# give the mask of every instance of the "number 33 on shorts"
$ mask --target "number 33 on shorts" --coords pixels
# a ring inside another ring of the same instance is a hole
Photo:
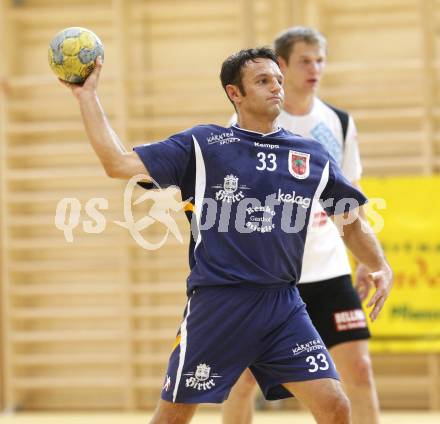
[[[313,373],[319,370],[325,371],[325,370],[329,369],[329,364],[326,357],[323,353],[320,353],[315,356],[311,355],[306,358],[306,361],[309,365],[308,372]]]

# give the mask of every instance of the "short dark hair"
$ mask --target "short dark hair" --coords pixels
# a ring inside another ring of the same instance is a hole
[[[326,49],[327,43],[326,39],[320,32],[313,28],[297,26],[288,29],[279,34],[274,41],[274,48],[276,55],[284,59],[288,63],[290,55],[291,54],[295,44],[299,42],[303,42],[307,44],[317,45]]]
[[[277,57],[274,51],[268,47],[260,47],[258,48],[244,49],[230,56],[223,62],[220,75],[221,83],[226,93],[226,86],[230,84],[238,86],[242,94],[246,96],[242,81],[242,68],[250,61],[254,61],[259,58],[270,59],[278,65]]]

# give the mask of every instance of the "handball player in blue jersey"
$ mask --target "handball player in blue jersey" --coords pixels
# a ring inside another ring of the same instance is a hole
[[[297,286],[301,297],[306,304],[307,312],[334,360],[345,391],[351,403],[352,418],[353,424],[380,424],[380,411],[368,346],[369,330],[361,302],[368,297],[370,287],[369,270],[362,264],[358,264],[356,270],[356,280],[352,282],[350,265],[345,246],[336,227],[320,206],[316,204],[317,210],[312,211],[311,228],[308,232],[303,257],[301,277]],[[320,81],[326,67],[327,41],[315,28],[295,26],[287,29],[280,33],[274,41],[274,46],[284,78],[283,86],[285,94],[283,109],[277,120],[281,127],[307,138],[312,138],[323,144],[338,164],[347,179],[358,189],[362,172],[355,122],[348,113],[322,101],[317,95]],[[257,383],[251,372],[247,369],[235,385],[222,408],[224,424],[251,424]],[[231,123],[237,122],[235,113]]]
[[[333,361],[309,317],[296,287],[300,274],[305,241],[313,205],[319,201],[328,215],[333,217],[347,246],[359,260],[371,269],[376,290],[370,301],[372,319],[378,315],[391,289],[392,274],[378,243],[367,225],[358,215],[358,207],[366,202],[366,198],[346,180],[330,155],[318,142],[300,137],[277,127],[275,123],[283,104],[283,77],[273,51],[267,48],[243,50],[227,58],[222,65],[221,82],[238,115],[237,124],[227,128],[216,125],[200,125],[174,135],[161,142],[139,146],[129,153],[124,150],[105,116],[96,93],[102,62],[98,58],[95,70],[82,86],[68,85],[78,101],[90,142],[110,177],[126,179],[143,173],[163,187],[178,186],[184,198],[193,201],[193,238],[190,248],[190,273],[186,283],[188,299],[183,318],[165,377],[161,398],[151,423],[189,423],[199,403],[221,403],[227,398],[231,388],[244,370],[249,367],[267,399],[272,400],[295,396],[309,408],[318,423],[350,423],[350,405],[341,388]]]

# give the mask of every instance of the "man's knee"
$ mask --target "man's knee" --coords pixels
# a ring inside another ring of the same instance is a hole
[[[368,345],[366,340],[360,340],[334,346],[330,351],[335,361],[342,380],[345,385],[368,386],[374,383],[371,359],[368,350]]]
[[[331,391],[327,391],[324,396],[320,396],[320,402],[322,409],[327,412],[332,411],[339,412],[337,413],[343,415],[350,411],[350,402],[347,396],[339,384],[334,386],[334,387]]]
[[[247,368],[240,377],[236,383],[233,388],[234,393],[238,395],[243,397],[253,395],[257,384],[255,378],[251,372]]]
[[[196,404],[192,404],[172,403],[164,400],[160,400],[152,418],[149,424],[185,424],[189,423],[195,412],[198,405]]]
[[[343,376],[343,380],[345,384],[354,384],[360,386],[364,386],[373,384],[373,376],[372,365],[371,360],[369,354],[363,354],[355,357],[351,362],[351,370]]]
[[[315,405],[315,410],[320,418],[318,422],[336,424],[347,424],[351,422],[351,407],[350,402],[347,396],[344,392],[339,384],[336,384],[331,390],[327,390],[323,395],[319,397],[318,406]]]
[[[331,422],[338,423],[350,423],[351,410],[350,403],[348,397],[342,391],[333,399],[332,403],[333,407],[332,411],[333,421]]]

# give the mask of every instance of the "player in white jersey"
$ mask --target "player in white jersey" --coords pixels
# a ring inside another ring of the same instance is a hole
[[[379,405],[373,375],[367,340],[370,336],[360,300],[366,298],[369,291],[368,270],[362,264],[358,265],[356,283],[358,295],[353,287],[349,262],[344,244],[335,226],[320,206],[313,212],[314,218],[308,232],[304,253],[302,273],[298,287],[312,321],[329,349],[338,369],[346,392],[351,402],[354,424],[375,424],[379,422]],[[324,69],[326,57],[326,39],[313,28],[295,27],[282,32],[275,41],[275,48],[284,77],[285,102],[278,120],[280,126],[302,136],[315,139],[325,146],[341,168],[346,178],[356,186],[361,176],[362,170],[358,148],[356,128],[353,119],[345,112],[323,102],[315,95]],[[228,424],[248,424],[252,422],[253,402],[256,386],[252,373],[246,370],[232,391],[223,408],[223,423]]]

